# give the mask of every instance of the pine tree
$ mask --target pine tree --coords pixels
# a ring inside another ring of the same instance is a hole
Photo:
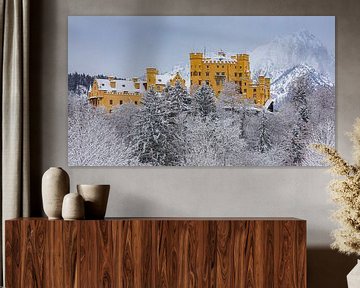
[[[286,149],[288,156],[286,160],[285,161],[285,165],[290,166],[301,166],[303,159],[304,159],[305,149],[306,146],[302,137],[301,128],[298,121],[293,125],[292,130],[290,136],[290,142],[287,146]]]
[[[302,122],[307,123],[309,122],[309,113],[308,100],[307,100],[309,92],[309,85],[307,76],[305,75],[297,80],[294,84],[291,90],[292,102],[296,111],[296,112],[302,121]]]
[[[268,122],[269,120],[266,114],[266,110],[262,110],[260,117],[260,121],[258,129],[259,135],[259,141],[258,148],[259,152],[264,153],[271,149],[272,144],[271,141],[270,132],[268,126]]]
[[[191,99],[188,93],[184,87],[183,87],[179,81],[177,81],[174,86],[167,86],[165,90],[164,91],[164,95],[166,99],[168,108],[173,114],[173,116],[176,116],[183,112],[187,112],[190,110],[191,100]]]
[[[290,93],[293,112],[293,126],[291,130],[290,138],[290,142],[286,148],[288,155],[287,159],[285,161],[285,165],[290,165],[301,166],[305,158],[305,154],[307,146],[307,140],[309,133],[309,109],[308,104],[309,84],[308,79],[306,75],[297,80],[292,87]]]
[[[213,90],[207,85],[204,84],[198,88],[195,92],[192,101],[194,111],[193,111],[195,115],[198,115],[202,117],[213,116],[213,115],[216,111],[215,98]]]
[[[168,111],[165,104],[164,96],[150,88],[144,95],[142,99],[142,107],[136,120],[135,125],[135,133],[133,136],[133,151],[141,163],[156,166],[171,166],[178,165],[179,161],[178,152],[179,144],[177,132],[174,126],[175,124],[171,123]]]

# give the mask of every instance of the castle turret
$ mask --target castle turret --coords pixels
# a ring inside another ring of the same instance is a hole
[[[201,73],[202,71],[203,57],[203,53],[190,53],[190,79],[191,85],[201,85],[202,77]]]
[[[147,85],[148,89],[152,86],[154,87],[156,83],[156,77],[158,74],[158,70],[156,68],[148,67],[146,70],[147,81]]]

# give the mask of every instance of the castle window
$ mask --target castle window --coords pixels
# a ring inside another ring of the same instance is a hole
[[[191,79],[190,84],[193,85],[193,81]]]
[[[199,79],[198,84],[201,85],[201,80],[200,81]]]
[[[254,88],[253,91],[256,92],[256,88]]]
[[[221,91],[218,91],[218,93],[219,95]]]
[[[237,73],[235,71],[235,77],[237,77]]]
[[[209,85],[209,80],[206,80],[206,85]]]
[[[209,65],[207,65],[207,69],[209,69]]]
[[[139,104],[138,103],[138,101],[134,101],[135,105]]]
[[[223,75],[225,75],[225,72],[220,73]]]
[[[122,105],[123,104],[123,100],[120,100],[119,104]]]
[[[125,84],[122,84],[122,87],[125,87]]]
[[[124,94],[128,94],[128,91],[124,91]]]
[[[109,102],[111,106],[113,104],[113,100],[111,100]]]
[[[209,72],[206,72],[206,76],[209,76]]]
[[[248,92],[247,91],[247,89],[244,89],[244,93]]]
[[[242,77],[242,73],[239,73],[239,76]]]
[[[247,84],[245,81],[244,83],[245,87]]]
[[[199,72],[199,76],[201,76],[201,72]]]
[[[224,68],[224,65],[222,65],[222,68]]]
[[[194,76],[198,76],[198,72],[196,71],[194,71],[193,74]]]
[[[240,69],[242,69],[242,66],[240,66]]]
[[[219,65],[217,65],[217,68],[219,68]]]

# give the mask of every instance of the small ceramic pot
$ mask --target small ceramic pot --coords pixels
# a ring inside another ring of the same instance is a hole
[[[51,167],[43,174],[42,181],[42,192],[43,208],[45,213],[49,219],[61,219],[62,205],[63,199],[65,195],[69,193],[69,183],[70,183],[68,174],[62,168],[58,167]]]
[[[63,200],[62,211],[62,216],[64,220],[77,220],[84,219],[85,214],[84,205],[84,201],[81,195],[75,192],[76,193],[70,193],[66,195],[65,196]]]
[[[106,212],[107,205],[109,194],[110,189],[110,185],[94,185],[80,184],[82,185],[77,185],[77,189],[78,193],[82,196],[85,202],[85,219],[104,219]]]

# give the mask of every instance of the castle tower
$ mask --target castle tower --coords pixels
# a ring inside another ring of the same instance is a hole
[[[148,89],[152,86],[155,87],[156,83],[156,77],[158,74],[158,70],[156,68],[148,67],[146,70],[147,85],[147,89]]]
[[[190,75],[191,85],[201,85],[202,77],[201,72],[202,74],[203,55],[203,53],[190,53]]]

